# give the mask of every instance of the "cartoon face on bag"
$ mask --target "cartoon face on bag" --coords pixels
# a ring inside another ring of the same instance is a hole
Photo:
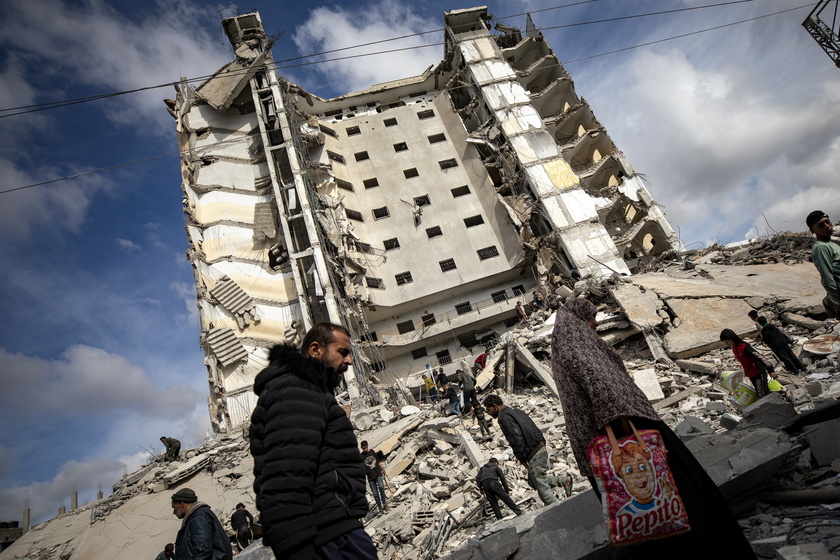
[[[656,474],[650,461],[651,455],[649,451],[645,450],[635,442],[628,442],[622,448],[622,454],[612,456],[612,462],[616,472],[621,478],[627,490],[633,497],[635,502],[642,505],[652,502],[656,489]]]

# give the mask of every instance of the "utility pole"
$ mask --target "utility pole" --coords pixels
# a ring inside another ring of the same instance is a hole
[[[838,36],[838,27],[840,24],[838,21],[838,6],[840,0],[820,0],[802,24],[802,25],[834,62],[836,67],[840,68],[840,36]],[[822,17],[826,18],[830,17],[830,22]],[[828,10],[825,9],[834,6]]]

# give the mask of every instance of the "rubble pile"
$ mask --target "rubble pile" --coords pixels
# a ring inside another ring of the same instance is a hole
[[[795,264],[805,262],[811,262],[811,247],[814,239],[807,233],[796,233],[784,232],[753,241],[747,244],[739,244],[723,247],[719,245],[713,245],[695,253],[689,258],[693,261],[708,262],[716,264],[732,264],[751,265],[776,263]]]

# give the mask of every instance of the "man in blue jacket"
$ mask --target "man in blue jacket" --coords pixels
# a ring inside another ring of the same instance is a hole
[[[232,560],[233,555],[230,540],[218,519],[207,504],[199,501],[194,491],[188,488],[181,488],[171,498],[173,513],[183,521],[177,535],[175,545],[175,560]]]

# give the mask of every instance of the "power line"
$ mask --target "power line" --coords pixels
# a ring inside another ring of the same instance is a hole
[[[703,33],[782,14],[811,6],[809,4],[801,6],[733,22],[683,34],[644,43],[576,59],[568,61],[562,64],[568,64],[621,52]],[[0,195],[75,178],[144,162],[165,157],[187,153],[178,151],[151,157],[136,161],[112,166],[32,184],[0,191]],[[255,135],[249,134],[235,139],[214,143],[214,145],[238,141]]]
[[[287,59],[275,60],[274,67],[278,70],[365,57],[443,45],[443,42],[359,54],[287,65],[281,64],[316,56],[354,49],[443,31],[443,29],[438,29],[334,49]],[[104,99],[166,87],[175,86],[180,82],[169,82],[162,84],[72,99],[0,109],[0,115],[0,119]],[[730,5],[752,2],[755,0],[733,0],[728,2],[641,14],[540,28],[541,31],[611,22],[710,8],[715,8]],[[577,2],[493,19],[502,20],[529,14],[543,12],[594,2],[598,0],[585,0]],[[184,80],[189,83],[207,80],[213,75],[207,75]],[[229,76],[246,73],[250,70],[246,69],[239,72],[229,72]]]

